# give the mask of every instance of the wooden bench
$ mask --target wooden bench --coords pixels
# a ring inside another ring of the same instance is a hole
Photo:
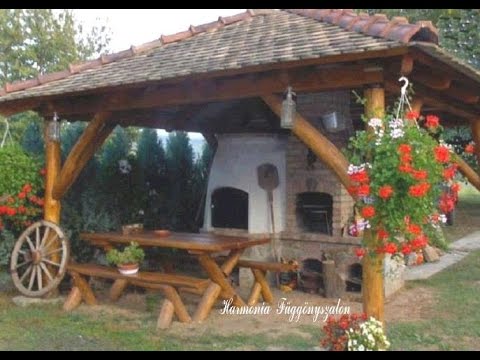
[[[140,272],[134,275],[124,275],[118,272],[116,269],[94,264],[76,264],[72,263],[67,266],[67,270],[73,278],[74,285],[63,306],[64,310],[70,311],[79,306],[82,300],[89,305],[94,305],[98,303],[92,290],[83,276],[87,276],[114,279],[115,281],[110,290],[109,298],[113,301],[118,299],[128,284],[161,291],[166,298],[163,302],[157,324],[157,328],[162,329],[166,328],[172,323],[174,312],[181,322],[191,322],[191,318],[186,309],[186,308],[179,295],[176,288],[191,289],[197,293],[201,293],[205,290],[209,283],[208,279],[199,279],[182,275],[147,272]]]
[[[276,262],[257,261],[242,259],[237,262],[237,267],[250,268],[253,274],[255,280],[250,293],[247,303],[250,306],[257,304],[261,294],[264,301],[268,303],[273,303],[273,295],[267,280],[265,276],[267,271],[276,272],[289,272],[298,270],[298,264],[292,264]],[[218,261],[223,261],[224,257],[217,257]]]

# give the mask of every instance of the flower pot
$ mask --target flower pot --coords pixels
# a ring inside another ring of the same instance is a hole
[[[139,264],[138,263],[134,263],[132,264],[125,264],[117,265],[118,270],[121,274],[126,275],[132,275],[138,273],[139,268]]]

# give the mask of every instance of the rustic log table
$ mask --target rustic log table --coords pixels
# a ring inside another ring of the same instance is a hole
[[[171,233],[167,236],[160,236],[154,232],[145,231],[140,233],[124,235],[120,233],[81,233],[81,238],[97,246],[103,247],[107,251],[115,245],[122,244],[127,245],[132,241],[136,242],[142,247],[159,247],[185,250],[196,257],[208,276],[207,285],[199,292],[202,296],[193,317],[193,321],[203,321],[211,311],[214,305],[220,296],[225,299],[233,299],[232,303],[237,306],[242,306],[246,304],[229,282],[228,277],[236,266],[244,250],[249,247],[270,243],[270,238],[263,238],[257,239],[245,237],[217,235],[206,233]],[[226,251],[230,251],[221,265],[216,262],[213,255]],[[114,286],[117,290],[127,285],[125,279],[117,279]]]

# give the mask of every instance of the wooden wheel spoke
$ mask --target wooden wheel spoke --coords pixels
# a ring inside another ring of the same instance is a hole
[[[58,252],[63,251],[63,248],[61,247],[56,249],[43,254],[44,257],[47,257],[53,254]]]
[[[40,291],[43,287],[42,280],[42,271],[40,266],[37,266],[37,276],[38,284],[38,288]]]
[[[43,262],[39,264],[41,268],[45,273],[51,282],[52,280],[53,282],[53,278],[50,272],[44,263]]]
[[[42,248],[47,249],[51,246],[51,245],[55,243],[55,242],[58,238],[58,234],[55,234],[48,242],[48,244],[47,244]]]
[[[40,229],[38,226],[35,230],[35,249],[39,249],[40,245],[41,236],[40,235]]]
[[[32,262],[32,260],[29,260],[25,261],[16,265],[15,269],[21,268],[20,267],[30,263]]]
[[[24,283],[23,282],[28,275],[32,270],[34,266],[32,265],[28,267],[24,274],[23,274],[19,280],[20,280],[20,283]]]
[[[59,267],[62,265],[59,263],[57,263],[53,261],[47,259],[43,259],[42,261],[51,265]]]
[[[47,226],[44,233],[44,237],[43,235],[40,245],[40,248],[42,248],[47,240],[50,232],[50,228],[48,227]]]
[[[35,249],[35,248],[29,236],[25,236],[27,237],[25,239],[29,246],[31,251],[34,251]]]
[[[33,271],[31,273],[30,279],[29,281],[28,290],[31,290],[34,283],[35,278],[36,274],[36,265],[33,266]]]

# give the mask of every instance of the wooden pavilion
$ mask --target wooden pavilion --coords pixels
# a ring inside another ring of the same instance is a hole
[[[470,124],[475,142],[480,145],[480,72],[438,47],[438,32],[431,22],[423,21],[411,24],[403,17],[388,18],[384,15],[357,14],[351,10],[309,9],[272,10],[256,9],[208,23],[191,27],[183,32],[162,36],[154,41],[78,64],[72,64],[64,71],[40,75],[36,78],[5,85],[0,91],[0,114],[8,116],[30,109],[39,113],[48,124],[55,114],[70,121],[89,121],[88,126],[62,165],[60,153],[60,142],[46,137],[47,173],[45,195],[45,219],[60,224],[61,200],[88,161],[102,145],[116,125],[202,132],[209,143],[214,143],[216,134],[251,132],[286,132],[279,125],[283,94],[289,85],[298,93],[326,92],[339,89],[363,91],[366,101],[365,114],[380,116],[384,113],[386,100],[399,94],[398,76],[407,75],[415,88],[414,110],[438,113],[445,125]],[[347,161],[338,148],[307,118],[297,112],[292,131],[336,176],[344,186],[348,186]],[[383,319],[383,290],[381,273],[367,260],[364,265],[364,306],[368,314]],[[476,188],[480,190],[480,176],[458,157],[459,169]],[[246,122],[244,109],[259,114],[262,121]],[[363,109],[352,106],[352,118],[358,118]],[[476,155],[480,161],[480,146],[476,146]],[[354,126],[358,128],[363,124],[356,119]]]

